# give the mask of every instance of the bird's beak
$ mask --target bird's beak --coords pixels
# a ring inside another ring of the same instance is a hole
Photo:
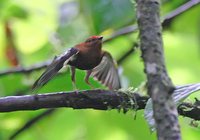
[[[103,38],[103,36],[99,36],[98,40],[102,40]]]

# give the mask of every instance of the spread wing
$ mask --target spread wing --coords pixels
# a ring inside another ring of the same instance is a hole
[[[121,88],[120,80],[117,68],[117,64],[116,63],[113,59],[111,55],[107,52],[104,52],[102,59],[99,65],[95,67],[92,71],[91,76],[95,77],[93,78],[99,81],[106,86],[110,88],[108,89],[117,89]]]
[[[68,50],[63,54],[57,57],[55,57],[51,64],[48,66],[47,67],[44,73],[39,77],[37,81],[33,84],[32,89],[34,91],[39,88],[43,86],[57,74],[59,70],[63,67],[64,63],[68,63],[71,57],[77,54],[78,52],[78,50],[74,48],[71,48]]]

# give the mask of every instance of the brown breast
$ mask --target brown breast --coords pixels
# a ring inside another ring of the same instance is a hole
[[[80,45],[75,46],[79,51],[79,52],[68,64],[82,70],[88,70],[92,69],[98,65],[101,61],[102,58],[101,49],[97,48],[94,46],[88,47],[84,47]]]

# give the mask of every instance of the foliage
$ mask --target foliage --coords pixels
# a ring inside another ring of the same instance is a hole
[[[107,37],[117,30],[127,25],[135,24],[135,11],[133,2],[126,0],[101,0],[97,1],[91,0],[57,0],[52,1],[46,0],[41,1],[37,0],[31,0],[27,1],[23,0],[1,0],[0,7],[0,70],[5,70],[11,67],[5,55],[6,45],[6,38],[4,30],[4,25],[6,20],[10,20],[14,37],[14,41],[21,66],[29,66],[50,59],[77,43],[82,41],[90,35],[96,34],[100,34]],[[107,140],[114,139],[118,140],[139,139],[155,139],[155,134],[150,134],[147,124],[144,119],[143,115],[143,111],[138,111],[136,121],[131,113],[123,114],[116,111],[75,110],[69,109],[58,109],[57,111],[37,123],[32,127],[17,137],[20,140],[32,140],[36,138],[52,140],[57,139],[64,139]],[[200,28],[199,23],[200,4],[179,16],[170,24],[170,27],[163,31],[165,58],[169,74],[175,85],[179,85],[199,82],[200,67],[199,66],[199,34]],[[0,77],[0,96],[5,96],[19,94],[28,94],[27,90],[42,72],[42,70],[27,74],[13,74]],[[121,75],[123,86],[127,87],[131,86],[136,87],[145,80],[145,76],[143,72],[143,64],[140,58],[140,52],[137,50],[132,54],[119,66],[123,68],[123,74]],[[31,112],[19,112],[0,114],[1,123],[0,128],[0,139],[4,140],[17,130],[30,119],[44,111],[43,110]],[[116,60],[132,47],[133,43],[137,41],[137,32],[132,34],[124,35],[114,39],[104,44],[104,49],[109,51]],[[55,78],[39,91],[41,93],[68,90],[73,90],[68,70]],[[180,118],[183,139],[197,139],[199,136],[199,128],[194,128],[189,126],[189,120],[184,118]],[[163,16],[186,1],[174,2],[169,0],[162,3],[161,12]],[[84,72],[78,70],[76,78],[77,80],[77,87],[80,89],[91,89],[83,82]],[[101,87],[101,85],[92,79],[90,79],[95,87]],[[198,93],[193,96],[198,97]]]

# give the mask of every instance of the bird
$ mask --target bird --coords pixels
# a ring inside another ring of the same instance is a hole
[[[64,53],[54,58],[50,65],[48,65],[46,69],[42,74],[35,82],[32,87],[33,92],[34,91],[42,87],[58,73],[60,69],[62,69],[64,66],[69,65],[71,70],[71,78],[73,86],[76,88],[75,81],[75,73],[76,69],[84,70],[86,71],[86,75],[84,79],[84,80],[89,86],[93,87],[89,81],[89,77],[92,77],[107,87],[111,90],[116,90],[121,88],[120,78],[118,73],[117,64],[109,52],[102,50],[103,36],[91,36],[83,42],[78,44],[64,52]]]

